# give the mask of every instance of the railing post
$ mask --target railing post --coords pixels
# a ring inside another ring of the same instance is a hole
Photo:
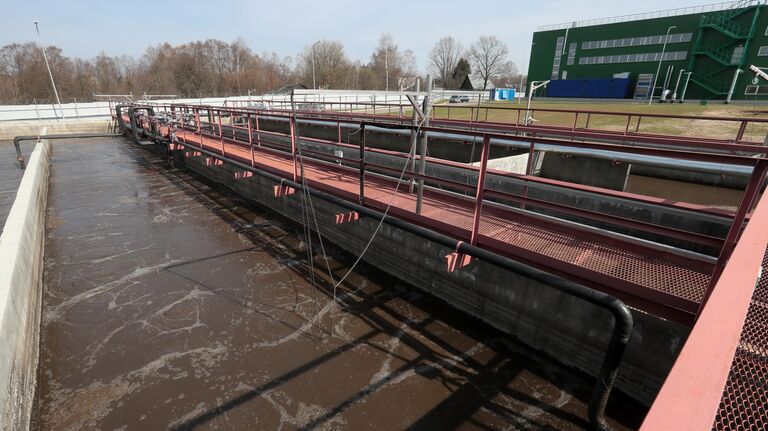
[[[222,155],[223,156],[225,156],[225,151],[223,139],[222,127],[221,114],[221,110],[217,110],[218,122],[218,130],[220,141],[220,147]]]
[[[186,132],[186,128],[184,124],[184,108],[182,108],[182,110],[180,113],[180,126],[182,133],[183,138],[186,143],[187,141]]]
[[[197,133],[201,136],[201,140],[202,140],[201,127],[200,121],[199,108],[195,108],[194,113],[195,111],[195,118]]]
[[[251,167],[255,166],[255,158],[254,153],[253,138],[251,120],[251,115],[249,112],[246,116],[248,131],[248,137],[250,150],[251,160]]]
[[[293,181],[297,182],[298,178],[297,161],[297,145],[296,136],[295,132],[296,128],[295,116],[292,115],[289,120],[290,130],[291,153],[292,157],[293,167]]]
[[[632,115],[628,115],[625,129],[624,135],[627,135],[629,130],[630,122],[631,124]]]
[[[643,117],[640,115],[639,117],[638,115],[637,125],[636,123],[635,133],[638,133],[639,131],[641,121]]]
[[[365,137],[366,139],[365,123],[362,123],[360,130],[361,135],[359,141],[360,142],[359,147],[359,201],[360,205],[365,205]]]
[[[257,146],[260,146],[261,142],[260,136],[261,136],[259,132],[260,132],[259,117],[258,112],[255,117],[255,122],[257,135],[256,136],[257,142]]]
[[[734,142],[737,143],[742,140],[744,134],[746,130],[748,124],[747,120],[741,120],[740,125],[736,138]]]
[[[485,184],[490,145],[490,137],[484,134],[481,155],[481,164],[478,176],[477,187],[472,230],[470,240],[471,245],[477,245],[477,241],[479,233],[479,228],[482,211]]]
[[[531,176],[533,171],[533,166],[535,155],[535,144],[532,140],[529,146],[529,150],[527,163],[526,168],[526,176]],[[521,209],[525,209],[526,207],[525,199],[527,198],[528,190],[528,182],[527,177],[525,183],[522,189],[522,195],[523,199],[521,202]]]

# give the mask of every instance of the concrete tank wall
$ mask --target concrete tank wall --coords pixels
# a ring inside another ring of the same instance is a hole
[[[110,118],[103,118],[101,119],[75,120],[58,121],[54,120],[34,121],[18,121],[3,123],[0,129],[0,140],[13,139],[14,137],[21,136],[37,135],[43,127],[48,128],[46,133],[51,134],[80,133],[87,132],[110,132],[111,122]]]
[[[29,428],[35,388],[39,346],[39,336],[45,231],[45,216],[51,146],[45,140],[36,145],[18,190],[16,199],[7,218],[0,241],[0,430],[25,430]]]
[[[557,358],[566,364],[595,375],[602,360],[611,333],[612,319],[608,312],[583,301],[563,294],[545,286],[481,261],[476,261],[466,268],[450,273],[446,272],[445,257],[451,250],[404,231],[384,224],[364,257],[365,261],[450,304],[454,307],[484,321]],[[687,334],[687,328],[635,311],[636,328],[619,374],[617,387],[642,402],[650,404],[669,370]],[[173,153],[175,163],[230,188],[249,200],[297,222],[301,221],[301,193],[275,199],[273,192],[274,182],[258,176],[240,180],[234,180],[235,168],[227,164],[210,167],[205,166],[203,157],[184,157],[181,150]],[[315,198],[313,202],[323,236],[355,256],[359,255],[379,222],[364,218],[359,221],[338,225],[333,222],[335,214],[347,211],[329,203]]]

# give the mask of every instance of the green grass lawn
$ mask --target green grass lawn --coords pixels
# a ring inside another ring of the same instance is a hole
[[[768,107],[744,104],[737,105],[688,103],[678,104],[606,103],[577,102],[573,103],[535,101],[532,105],[533,117],[538,125],[546,125],[573,126],[575,115],[571,113],[536,111],[536,109],[549,109],[650,114],[685,115],[756,119],[768,119]],[[645,117],[641,119],[639,131],[643,133],[656,133],[695,137],[728,138],[735,137],[739,128],[739,122],[703,120],[663,119]],[[468,120],[472,117],[484,121],[503,122],[515,124],[518,120],[522,122],[524,117],[524,111],[518,115],[518,110],[524,110],[526,102],[487,102],[482,104],[479,109],[473,104],[450,105],[444,102],[434,107],[436,118]],[[627,126],[627,115],[618,116],[593,113],[589,115],[589,128],[624,131]],[[749,140],[762,142],[768,132],[768,124],[750,123],[744,137]],[[576,128],[583,128],[587,127],[587,114],[579,114]],[[634,131],[637,126],[637,117],[633,117],[630,123],[629,131]]]

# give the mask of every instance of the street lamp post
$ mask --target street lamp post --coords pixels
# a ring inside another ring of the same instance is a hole
[[[316,41],[312,46],[312,73],[313,85],[313,89],[317,89],[315,77],[315,72],[316,52],[316,45],[320,43],[320,41]]]
[[[658,65],[656,73],[654,77],[651,93],[649,100],[649,105],[653,104],[652,103],[658,78],[663,60],[664,55],[666,46],[668,41],[670,31],[677,27],[673,25],[668,28],[665,37],[660,59]]]
[[[61,113],[62,119],[66,119],[59,97],[55,83],[53,78],[52,73],[47,57],[45,50],[44,45],[41,38],[38,25],[38,21],[34,21],[39,42],[44,59],[49,75],[55,96],[59,109]]]
[[[385,90],[388,91],[389,82],[388,65],[388,55],[389,47],[387,46],[385,53]]]

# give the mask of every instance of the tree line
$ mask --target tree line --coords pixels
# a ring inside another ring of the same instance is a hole
[[[309,88],[364,90],[403,90],[413,88],[417,78],[424,78],[418,69],[416,58],[412,50],[401,50],[390,35],[383,34],[367,62],[349,60],[340,41],[322,40],[309,45],[294,57],[281,57],[273,52],[256,53],[240,38],[229,43],[214,38],[175,46],[166,43],[150,47],[140,57],[99,55],[90,59],[66,57],[60,48],[48,45],[45,50],[62,102],[94,100],[93,94],[173,94],[179,97],[206,97],[269,93],[286,85],[299,84]],[[485,89],[491,84],[502,86],[517,86],[521,77],[515,65],[507,59],[508,47],[495,36],[483,36],[465,50],[458,41],[449,36],[440,39],[429,53],[428,70],[436,78],[436,85],[447,89],[466,88],[468,75],[476,89]],[[52,103],[55,99],[40,46],[32,42],[10,44],[0,48],[0,104]]]

